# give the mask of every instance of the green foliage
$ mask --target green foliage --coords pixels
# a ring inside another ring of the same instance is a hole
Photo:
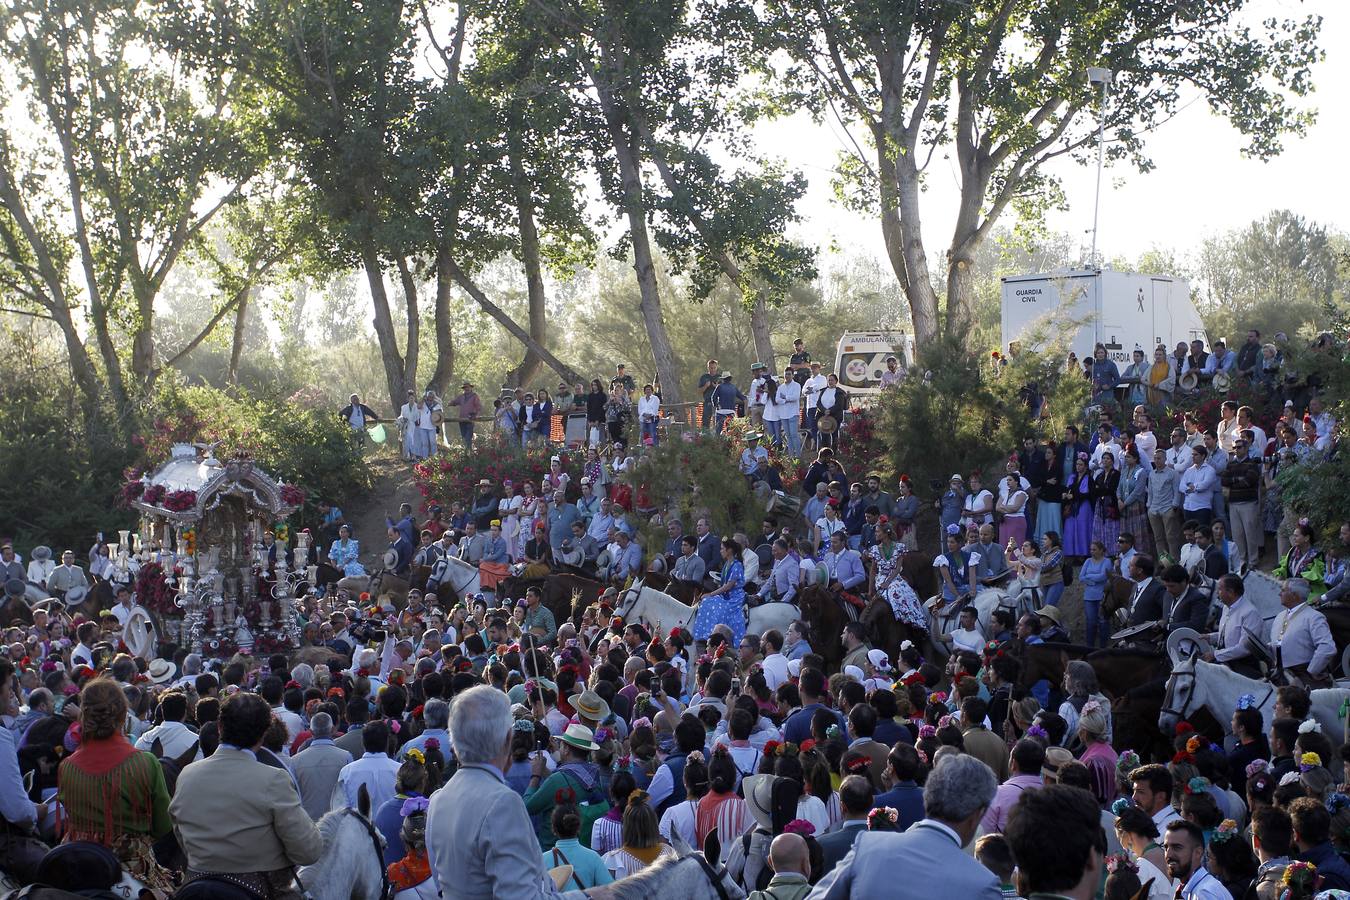
[[[634,474],[639,496],[647,496],[649,504],[675,513],[685,524],[685,531],[692,532],[694,519],[707,515],[717,534],[730,535],[739,531],[756,534],[764,511],[763,503],[751,494],[746,479],[739,473],[738,460],[744,442],[687,431],[682,439],[669,440],[658,447],[645,450]],[[647,549],[664,546],[665,539],[657,534],[654,541],[645,542]]]
[[[1281,498],[1287,509],[1297,517],[1307,517],[1322,537],[1332,533],[1350,518],[1350,457],[1343,450],[1327,458],[1310,457],[1300,464],[1283,466],[1277,478],[1281,491]],[[1336,430],[1343,441],[1350,408],[1350,356],[1346,354],[1346,344],[1343,338],[1327,342],[1323,347],[1291,347],[1287,355],[1294,370],[1300,372],[1307,381],[1321,384],[1328,410],[1337,420]]]
[[[487,479],[499,491],[503,481],[510,478],[516,486],[529,479],[538,487],[550,466],[550,457],[557,452],[541,445],[532,445],[522,450],[518,441],[493,433],[476,437],[474,453],[467,453],[457,444],[441,455],[417,464],[414,469],[415,482],[425,500],[424,507],[433,503],[441,504],[448,513],[450,504],[456,501],[462,502],[466,510],[471,506],[480,479]],[[583,459],[578,453],[558,453],[573,484],[579,486]]]

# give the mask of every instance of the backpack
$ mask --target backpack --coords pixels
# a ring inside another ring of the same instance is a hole
[[[604,817],[611,808],[611,803],[600,790],[598,783],[587,792],[583,792],[579,783],[573,788],[577,795],[578,808],[581,815],[581,830],[578,836],[580,843],[589,849],[591,848],[591,836],[595,822]],[[570,786],[573,779],[568,775],[564,775]],[[582,800],[583,795],[586,799]]]

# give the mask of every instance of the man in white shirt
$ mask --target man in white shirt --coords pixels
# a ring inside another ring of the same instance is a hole
[[[761,668],[765,677],[766,684],[770,691],[776,691],[778,687],[789,680],[788,667],[788,660],[782,651],[784,640],[783,634],[776,629],[770,629],[761,636],[761,648],[765,655],[761,663]]]
[[[794,457],[799,457],[802,445],[799,423],[802,386],[793,378],[790,366],[778,389],[776,400],[776,408],[781,430],[789,452]]]
[[[203,759],[198,736],[184,724],[187,711],[187,696],[179,691],[173,690],[160,695],[159,707],[163,720],[162,724],[149,729],[135,742],[135,749],[150,752],[157,740],[160,746],[157,756],[172,759],[186,754],[193,745],[198,745],[192,761]]]
[[[1193,520],[1206,528],[1212,520],[1212,496],[1217,483],[1217,475],[1215,469],[1207,464],[1208,452],[1202,445],[1191,449],[1192,465],[1183,472],[1179,481],[1179,491],[1182,497],[1183,519]]]
[[[1284,582],[1279,596],[1283,610],[1271,623],[1270,644],[1282,669],[1319,684],[1325,682],[1337,657],[1337,649],[1325,616],[1307,604],[1311,587],[1305,579],[1291,578]]]
[[[808,434],[814,438],[817,434],[816,427],[816,420],[818,415],[817,402],[820,394],[827,386],[827,378],[822,372],[820,362],[812,362],[810,366],[811,374],[802,386],[802,396],[807,414],[806,424]]]
[[[1173,429],[1170,435],[1170,446],[1165,452],[1166,464],[1177,471],[1179,475],[1185,472],[1192,462],[1191,447],[1187,444],[1185,431],[1179,427]]]
[[[1208,639],[1215,649],[1205,657],[1208,661],[1221,663],[1248,677],[1259,677],[1259,669],[1249,649],[1249,643],[1262,641],[1265,630],[1263,616],[1244,595],[1244,587],[1242,579],[1232,573],[1221,576],[1218,583],[1217,594],[1224,607],[1217,631],[1208,635]]]
[[[1254,423],[1253,416],[1253,410],[1247,406],[1242,406],[1237,409],[1237,419],[1239,430],[1252,430],[1254,435],[1253,450],[1264,456],[1268,442],[1267,433],[1259,426]]]
[[[1319,438],[1328,441],[1332,438],[1336,422],[1335,416],[1325,410],[1323,401],[1320,397],[1314,396],[1308,402],[1307,414],[1312,420],[1316,428]],[[1264,451],[1264,443],[1260,447]]]
[[[976,611],[973,606],[965,606],[959,615],[958,626],[948,635],[939,637],[942,641],[951,643],[954,650],[966,650],[976,653],[982,653],[985,645],[985,639],[977,624]]]
[[[44,545],[39,545],[32,550],[32,558],[27,568],[27,579],[30,583],[35,584],[45,589],[49,578],[56,566],[52,556],[52,552],[50,548]]]
[[[1158,764],[1152,764],[1143,766],[1128,773],[1132,786],[1131,798],[1135,805],[1150,816],[1161,834],[1171,822],[1181,820],[1181,815],[1171,803],[1174,780],[1166,767]]]
[[[116,603],[109,609],[118,620],[120,626],[124,628],[138,605],[134,602],[134,595],[129,587],[122,585],[116,589]]]
[[[80,624],[76,631],[77,643],[71,653],[71,666],[85,665],[93,668],[92,646],[97,641],[99,631],[97,623],[87,621]]]
[[[1092,452],[1090,464],[1090,469],[1093,474],[1099,474],[1102,470],[1102,455],[1108,452],[1112,454],[1113,468],[1119,469],[1122,462],[1122,451],[1120,446],[1117,442],[1109,423],[1103,423],[1099,428],[1099,434],[1098,441]]]
[[[385,801],[392,799],[395,795],[397,774],[400,764],[388,756],[387,752],[390,735],[388,725],[382,721],[368,722],[361,731],[364,755],[343,767],[338,777],[331,808],[346,807],[356,809],[359,789],[364,784],[369,794],[371,809],[379,809]]]
[[[1177,885],[1176,897],[1180,900],[1233,900],[1232,895],[1216,877],[1207,870],[1204,864],[1205,852],[1205,838],[1201,828],[1190,821],[1176,820],[1168,824],[1165,835],[1161,835],[1168,873]]]

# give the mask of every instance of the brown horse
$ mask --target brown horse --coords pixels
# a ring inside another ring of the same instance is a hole
[[[901,575],[911,586],[922,601],[937,594],[939,587],[937,571],[932,564],[935,556],[915,551],[908,551],[903,556],[901,564]]]
[[[841,605],[841,601],[826,587],[819,585],[811,585],[798,592],[798,604],[803,621],[810,631],[809,641],[813,650],[824,658],[828,671],[835,671],[843,660],[844,652],[841,634],[848,617]]]
[[[682,603],[692,606],[697,598],[699,591],[699,587],[689,582],[676,581],[663,574],[648,572],[644,577],[643,584],[668,594]]]
[[[1117,624],[1111,622],[1116,613],[1121,610],[1128,612],[1130,603],[1136,584],[1131,579],[1118,575],[1111,575],[1108,582],[1100,611],[1101,616],[1107,623],[1107,633],[1113,633],[1118,627],[1123,627],[1123,623]]]
[[[581,611],[598,598],[606,586],[601,582],[567,572],[559,572],[544,577],[530,579],[515,577],[507,577],[499,585],[498,596],[513,601],[523,598],[528,587],[539,587],[543,593],[542,602],[553,614],[557,624],[567,621],[579,624]],[[579,600],[574,609],[573,595],[579,593]]]
[[[1098,650],[1082,645],[1054,644],[1021,645],[1019,650],[1022,666],[1018,685],[1028,689],[1043,678],[1053,685],[1061,684],[1068,661],[1082,659],[1094,667],[1101,690],[1108,696],[1116,698],[1141,685],[1160,680],[1170,670],[1165,654],[1133,648],[1115,648]]]
[[[31,608],[23,595],[16,596],[6,596],[0,604],[0,627],[21,626],[31,626],[34,622]]]
[[[914,642],[916,646],[923,648],[928,637],[927,632],[897,620],[889,603],[883,596],[872,594],[859,619],[867,629],[872,645],[885,651],[891,659],[898,659],[900,644],[907,639]]]

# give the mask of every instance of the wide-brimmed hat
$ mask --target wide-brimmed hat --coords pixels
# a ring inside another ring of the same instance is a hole
[[[755,822],[764,829],[773,831],[773,798],[774,786],[780,777],[769,774],[758,774],[742,778],[742,786],[746,804]]]
[[[606,701],[595,692],[588,689],[568,698],[568,703],[576,712],[581,717],[598,722],[602,721],[610,716],[610,708]]]
[[[761,439],[762,435],[757,432],[749,432],[745,434],[744,438],[747,442],[752,441],[757,441]]]
[[[491,486],[492,481],[486,478],[484,478],[479,480],[479,486]]]
[[[461,387],[462,389],[467,388],[473,388],[474,386],[472,382],[467,381],[462,383]]]
[[[156,658],[149,663],[147,670],[147,675],[153,684],[162,684],[168,681],[173,677],[175,670],[173,664],[161,658]]]
[[[72,607],[80,605],[84,602],[88,595],[89,591],[88,587],[81,585],[70,589],[65,594],[63,599],[67,607]]]
[[[959,473],[951,475],[949,482],[957,482],[964,483],[964,479]]]
[[[1062,747],[1054,746],[1046,749],[1044,762],[1042,768],[1057,778],[1060,768],[1064,765],[1074,761],[1073,753]]]
[[[49,560],[52,556],[52,550],[45,545],[39,545],[33,548],[32,553],[33,560]]]
[[[1049,619],[1057,625],[1062,625],[1061,613],[1057,607],[1052,605],[1046,605],[1037,611],[1037,615]]]
[[[593,751],[600,749],[594,740],[594,734],[592,729],[578,723],[571,723],[566,729],[562,735],[557,736],[557,740],[582,750]]]
[[[397,566],[398,560],[398,556],[397,551],[392,548],[386,550],[383,556],[383,563],[385,568],[389,569],[393,569]]]
[[[723,371],[720,375],[721,380],[729,380],[733,378],[733,373],[729,371]]]

